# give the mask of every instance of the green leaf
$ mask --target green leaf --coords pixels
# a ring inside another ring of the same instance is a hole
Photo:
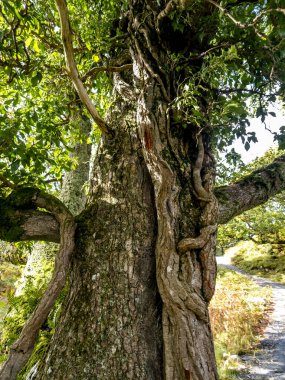
[[[25,43],[26,47],[29,47],[30,46],[32,41],[33,41],[33,37],[31,36],[30,36],[26,39]]]
[[[13,162],[12,161],[11,168],[11,172],[14,173],[18,170],[20,164],[20,160],[18,159],[16,160]]]
[[[40,83],[42,79],[42,75],[41,72],[38,71],[31,79],[31,82],[33,86],[35,86],[39,83]]]

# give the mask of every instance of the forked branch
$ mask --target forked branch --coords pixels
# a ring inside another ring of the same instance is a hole
[[[77,92],[81,100],[86,107],[92,117],[97,124],[103,134],[107,135],[111,135],[111,131],[109,129],[106,122],[102,119],[90,98],[84,85],[80,78],[74,56],[74,53],[72,41],[72,32],[69,20],[68,14],[68,10],[67,5],[65,0],[55,0],[59,14],[61,26],[61,32],[66,64],[69,75]]]
[[[53,276],[43,297],[25,325],[19,337],[11,347],[8,358],[0,372],[0,376],[1,380],[15,380],[19,372],[23,367],[31,356],[39,331],[49,314],[57,298],[65,284],[71,255],[74,249],[74,236],[76,225],[73,216],[65,206],[58,199],[39,190],[35,189],[22,189],[17,192],[17,196],[23,199],[22,191],[24,194],[24,202],[23,206],[32,204],[40,208],[44,208],[53,214],[55,218],[60,225],[60,247],[55,262],[55,268]]]

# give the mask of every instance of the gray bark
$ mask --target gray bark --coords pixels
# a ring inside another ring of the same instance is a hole
[[[127,103],[117,103],[118,109],[113,111],[110,117],[115,125],[119,125],[118,138],[111,141],[103,140],[99,148],[94,167],[91,198],[88,206],[78,219],[76,250],[73,260],[69,294],[62,314],[62,318],[43,367],[39,369],[36,379],[127,379],[162,379],[162,343],[161,304],[155,281],[155,259],[154,250],[156,235],[156,214],[151,181],[141,153],[141,145],[134,122],[134,111]],[[120,119],[123,112],[124,120]]]

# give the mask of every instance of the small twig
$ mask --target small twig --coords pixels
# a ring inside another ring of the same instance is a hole
[[[265,13],[268,13],[274,11],[281,12],[285,14],[285,10],[280,8],[267,10],[262,12],[254,18],[253,22],[248,24],[245,24],[237,20],[224,8],[218,3],[216,1],[212,0],[207,0],[208,2],[212,4],[216,7],[230,19],[238,28],[242,29],[253,28],[254,31],[258,36],[259,37],[263,39],[265,38],[268,42],[270,42],[267,35],[261,32],[256,29],[256,25],[261,18]]]
[[[102,118],[99,114],[97,110],[91,100],[80,78],[74,56],[74,53],[72,41],[72,33],[69,20],[68,13],[67,5],[65,0],[55,0],[59,14],[60,18],[62,39],[64,50],[67,69],[70,77],[76,89],[81,100],[88,110],[95,122],[96,122],[102,133],[106,135],[111,135],[111,132],[108,127],[106,122]]]
[[[219,49],[223,47],[228,47],[231,45],[228,43],[223,43],[217,46],[212,47],[196,56],[192,56],[186,59],[185,60],[185,61],[198,60],[202,58],[211,52],[217,49]]]

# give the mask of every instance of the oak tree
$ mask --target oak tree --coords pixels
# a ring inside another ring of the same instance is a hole
[[[215,248],[217,226],[262,203],[285,188],[285,156],[280,156],[272,163],[227,186],[215,187],[216,157],[236,138],[241,138],[247,150],[257,139],[250,129],[249,117],[253,111],[265,123],[269,103],[284,96],[285,25],[283,0],[228,0],[221,2],[213,0],[119,0],[81,1],[4,0],[0,6],[1,44],[1,132],[1,199],[0,238],[7,241],[44,240],[59,243],[54,274],[45,294],[10,350],[9,356],[1,371],[1,380],[14,379],[31,354],[39,331],[69,275],[69,288],[58,325],[46,356],[31,375],[33,379],[123,379],[218,380],[208,309],[208,305],[214,293],[216,273]],[[88,201],[84,210],[75,218],[67,207],[54,195],[62,174],[72,166],[69,150],[81,137],[72,116],[77,105],[85,106],[84,117],[93,120],[102,135],[98,144],[95,132],[89,141],[97,144],[97,151],[91,166]],[[284,127],[276,137],[282,146],[284,142]]]

